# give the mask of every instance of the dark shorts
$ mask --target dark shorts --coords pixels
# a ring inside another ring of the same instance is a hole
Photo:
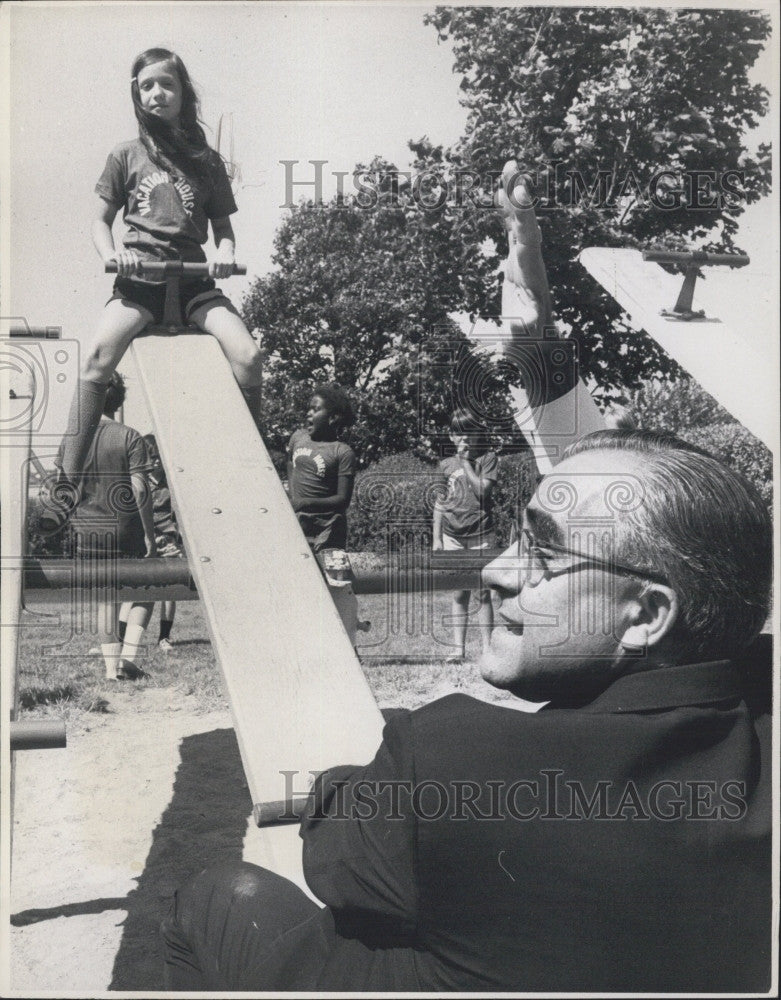
[[[73,524],[73,531],[76,557],[84,560],[95,559],[100,561],[129,558],[143,558],[146,554],[146,544],[142,525],[139,517],[130,519],[126,523],[109,525],[102,523],[77,522]]]
[[[114,284],[112,297],[107,301],[121,300],[130,302],[143,307],[151,313],[155,323],[162,324],[164,319],[164,309],[166,293],[166,283],[150,283],[137,281],[132,278],[117,278]],[[231,302],[210,278],[181,279],[179,289],[180,306],[183,319],[188,322],[193,311],[208,303],[219,303],[236,312]]]

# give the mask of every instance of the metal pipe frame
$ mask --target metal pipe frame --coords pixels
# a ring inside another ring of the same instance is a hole
[[[374,561],[367,565],[362,557],[352,558],[353,573],[352,582],[353,591],[359,595],[469,589],[479,589],[481,568],[501,553],[499,549],[470,552],[428,553],[423,565],[414,565],[401,558]],[[198,595],[185,559],[148,558],[119,560],[115,563],[116,579],[112,581],[116,601],[156,602],[166,600],[180,601],[197,600]],[[25,597],[36,601],[62,602],[65,592],[91,588],[89,571],[77,565],[75,561],[62,559],[25,559],[24,563],[25,573]],[[101,571],[99,585],[105,589],[107,582],[106,573]]]

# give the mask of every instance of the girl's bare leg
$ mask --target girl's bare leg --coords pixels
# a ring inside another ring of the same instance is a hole
[[[190,319],[201,329],[215,337],[231,366],[235,378],[244,396],[254,421],[258,424],[262,376],[262,354],[239,315],[234,309],[217,302],[206,303],[192,312]]]

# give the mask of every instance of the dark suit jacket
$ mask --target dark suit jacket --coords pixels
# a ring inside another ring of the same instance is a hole
[[[389,721],[377,757],[367,768],[335,767],[317,781],[320,815],[309,815],[302,824],[305,872],[310,888],[329,906],[319,917],[321,932],[330,939],[328,960],[305,985],[335,990],[682,991],[757,991],[769,988],[771,901],[770,719],[756,718],[745,703],[738,673],[726,661],[667,668],[621,678],[585,708],[547,709],[532,715],[454,695]]]

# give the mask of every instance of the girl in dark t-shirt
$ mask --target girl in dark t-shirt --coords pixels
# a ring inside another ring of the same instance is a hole
[[[93,242],[103,261],[117,263],[118,277],[95,334],[83,357],[78,387],[73,400],[63,449],[63,477],[55,494],[55,520],[65,521],[78,500],[78,486],[89,447],[102,413],[107,383],[132,339],[152,321],[162,322],[166,284],[142,279],[138,266],[148,260],[206,261],[202,245],[207,241],[209,221],[217,249],[206,280],[180,281],[180,300],[184,318],[217,338],[255,418],[260,403],[261,353],[234,307],[212,281],[233,273],[235,242],[229,216],[237,210],[223,161],[209,145],[198,120],[199,101],[182,60],[168,49],[154,48],[139,55],[132,68],[131,91],[140,137],[115,147],[97,184],[98,204],[92,227]],[[123,249],[116,250],[110,228],[120,208],[127,228]]]
[[[327,548],[346,549],[347,527],[346,512],[351,499],[355,472],[355,454],[348,445],[338,440],[339,433],[353,421],[352,407],[344,392],[336,385],[316,386],[310,405],[306,427],[295,431],[289,441],[287,454],[290,500],[306,537],[315,554]]]

